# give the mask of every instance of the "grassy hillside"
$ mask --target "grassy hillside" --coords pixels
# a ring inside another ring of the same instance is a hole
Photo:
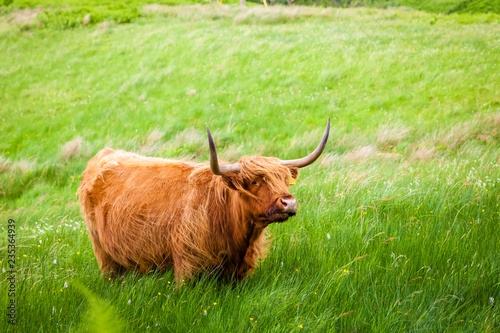
[[[56,28],[71,28],[83,25],[91,25],[106,21],[111,21],[119,23],[129,23],[139,17],[147,16],[149,12],[148,6],[163,5],[182,5],[205,4],[211,3],[210,0],[125,0],[118,1],[114,0],[92,0],[83,2],[78,0],[0,0],[0,13],[7,12],[17,9],[31,9],[41,10],[36,21],[37,26]],[[420,10],[435,13],[449,14],[460,13],[493,13],[500,14],[500,0],[400,0],[268,0],[269,5],[281,4],[286,5],[303,5],[327,7],[353,7],[402,8],[408,10]],[[263,0],[249,0],[247,6],[263,5]],[[223,4],[238,4],[239,0],[225,0]],[[23,25],[27,28],[34,25]],[[87,23],[83,23],[86,16]]]
[[[500,0],[324,0],[323,2],[319,0],[308,0],[310,4],[317,5],[323,4],[328,6],[347,7],[361,7],[359,6],[375,7],[405,6],[420,10],[437,13],[450,13],[459,11],[463,12],[480,13],[494,12],[499,14],[500,6]],[[133,7],[137,7],[149,4],[181,5],[200,3],[209,3],[209,0],[115,0],[89,0],[85,2],[85,6],[95,7],[96,6],[111,6],[118,7],[122,6]],[[71,6],[75,7],[82,6],[82,1],[76,0],[2,0],[4,5],[8,5],[20,8],[30,8],[40,6]],[[290,3],[297,4],[307,3],[299,0],[294,0]],[[238,1],[230,0],[229,3],[239,3]],[[281,2],[285,4],[289,4],[286,0]],[[281,3],[279,0],[274,2]],[[228,3],[228,1],[223,1],[224,3]],[[269,0],[268,3],[273,3]]]
[[[128,24],[105,23],[72,29],[19,29],[8,15],[0,18],[0,237],[1,290],[8,291],[7,219],[16,220],[18,332],[63,332],[107,326],[110,331],[224,332],[343,331],[438,331],[495,332],[500,325],[498,306],[500,266],[499,244],[500,64],[499,26],[494,15],[440,15],[393,10],[299,8],[243,9],[213,6],[160,7]],[[297,184],[290,189],[300,203],[297,217],[269,228],[274,239],[268,257],[248,280],[233,285],[207,277],[185,282],[175,293],[172,274],[141,276],[131,274],[113,281],[101,279],[75,193],[88,159],[105,146],[154,156],[204,162],[209,158],[204,126],[210,125],[222,158],[233,163],[244,153],[297,159],[315,148],[329,116],[333,120],[330,141],[321,160],[302,171]],[[2,291],[0,304],[5,310],[10,298]],[[1,314],[0,327],[8,327],[6,316]]]

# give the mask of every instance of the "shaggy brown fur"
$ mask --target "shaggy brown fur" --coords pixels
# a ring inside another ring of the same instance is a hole
[[[241,169],[240,173],[221,176],[214,175],[208,164],[198,164],[179,161],[143,157],[132,153],[105,148],[90,160],[82,178],[78,193],[81,207],[92,242],[95,255],[103,273],[122,273],[127,270],[135,270],[144,273],[173,267],[177,281],[191,277],[198,273],[221,271],[224,275],[242,278],[254,270],[259,258],[265,259],[267,247],[265,229],[270,223],[284,221],[293,214],[284,213],[280,198],[293,199],[288,190],[291,178],[298,178],[298,169],[282,166],[277,158],[263,157],[244,157],[240,158]]]

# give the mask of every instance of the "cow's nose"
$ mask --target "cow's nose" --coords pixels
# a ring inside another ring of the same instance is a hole
[[[287,199],[281,198],[280,201],[283,207],[284,211],[284,212],[291,213],[296,213],[297,209],[297,206],[296,201],[293,197],[293,199]]]

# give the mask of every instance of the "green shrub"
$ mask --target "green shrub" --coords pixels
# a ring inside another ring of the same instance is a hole
[[[13,1],[14,0],[0,0],[0,6],[9,6]]]
[[[463,1],[449,12],[452,13],[500,13],[500,0],[476,0],[474,1],[470,0],[468,1]]]
[[[56,29],[64,29],[71,28],[83,25],[83,20],[86,15],[90,15],[89,25],[95,24],[106,20],[121,23],[129,23],[138,17],[139,17],[140,13],[138,9],[134,7],[127,7],[121,3],[116,5],[93,7],[86,7],[58,9],[45,11],[40,15],[38,19],[44,26]]]

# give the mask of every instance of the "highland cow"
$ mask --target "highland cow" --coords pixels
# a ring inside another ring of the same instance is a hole
[[[214,142],[207,126],[207,130],[210,152],[210,163],[199,164],[167,159],[144,157],[133,153],[105,148],[89,161],[78,190],[80,204],[93,246],[94,252],[102,273],[119,274],[131,269],[143,273],[159,271],[172,267],[177,281],[191,277],[202,272],[219,272],[228,277],[243,278],[254,270],[259,260],[265,258],[268,244],[265,231],[268,225],[275,222],[283,222],[297,213],[296,199],[289,193],[289,185],[298,177],[298,169],[313,163],[321,154],[328,139],[330,124],[329,118],[327,127],[319,146],[308,156],[295,160],[281,160],[271,157],[243,157],[235,164],[219,164]]]

